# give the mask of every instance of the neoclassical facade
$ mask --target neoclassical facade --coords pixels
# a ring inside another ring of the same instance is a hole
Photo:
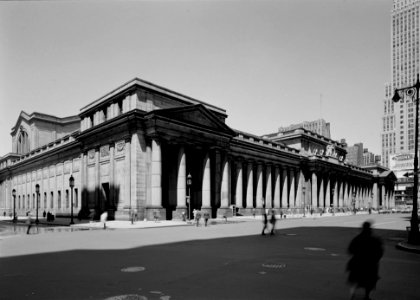
[[[346,210],[354,208],[390,208],[394,206],[393,193],[395,178],[392,172],[362,169],[345,163],[345,150],[340,144],[304,129],[297,129],[289,134],[272,134],[262,137],[231,129],[225,122],[227,115],[225,110],[148,82],[135,78],[81,109],[79,115],[62,119],[39,113],[29,115],[22,112],[11,132],[14,151],[0,158],[0,213],[11,214],[15,209],[19,216],[38,207],[40,211],[51,211],[57,216],[70,214],[72,198],[75,215],[97,219],[106,210],[111,219],[127,219],[134,210],[140,219],[150,219],[158,212],[163,219],[181,218],[182,214],[197,208],[208,212],[214,217],[232,214],[233,206],[237,213],[244,215],[261,212],[263,208],[281,209],[285,213],[299,213],[310,210]],[[73,190],[69,185],[70,175],[76,180]],[[186,178],[190,175],[193,183],[187,187]],[[39,195],[34,189],[39,185]]]

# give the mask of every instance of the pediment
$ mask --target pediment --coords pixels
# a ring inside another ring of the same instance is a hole
[[[177,123],[182,123],[186,125],[203,128],[221,133],[231,135],[235,135],[234,131],[203,105],[199,103],[198,105],[186,106],[188,107],[175,108],[156,110],[150,113],[149,112],[150,117],[162,117]]]

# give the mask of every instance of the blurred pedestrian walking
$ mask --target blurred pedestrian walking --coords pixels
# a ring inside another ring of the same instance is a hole
[[[32,226],[32,221],[31,214],[32,213],[28,212],[27,217],[27,221],[26,221],[28,226],[27,229],[27,234],[30,234],[30,230]]]
[[[270,224],[271,222],[271,230],[270,234],[273,235],[274,235],[275,232],[276,222],[275,210],[272,210],[271,213]]]
[[[268,226],[267,225],[268,222],[267,215],[266,211],[264,209],[263,216],[263,226],[262,233],[260,234],[265,235],[265,232]]]
[[[348,251],[351,257],[347,265],[347,271],[349,272],[348,281],[351,286],[350,289],[351,299],[355,299],[356,289],[360,287],[365,290],[365,300],[369,300],[371,291],[374,289],[379,278],[378,274],[379,268],[379,262],[384,252],[382,242],[379,238],[372,235],[371,222],[364,222],[362,228],[362,232],[353,239],[348,247]]]

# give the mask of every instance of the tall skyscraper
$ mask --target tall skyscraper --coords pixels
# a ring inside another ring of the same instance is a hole
[[[415,120],[414,103],[409,99],[404,99],[397,103],[393,103],[392,98],[394,89],[413,85],[419,72],[420,27],[419,20],[420,0],[394,0],[391,12],[391,67],[392,73],[391,83],[386,84],[385,88],[384,109],[382,133],[382,165],[390,167],[390,156],[402,153],[409,153],[414,151],[414,131]]]

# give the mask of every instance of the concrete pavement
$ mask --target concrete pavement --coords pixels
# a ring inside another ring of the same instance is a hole
[[[98,230],[53,231],[47,234],[15,235],[0,239],[0,290],[4,299],[120,299],[320,299],[348,299],[348,291],[344,269],[348,258],[346,248],[351,238],[358,233],[363,220],[373,219],[375,232],[385,241],[385,255],[381,263],[381,279],[372,299],[417,299],[420,264],[417,254],[395,250],[395,243],[406,238],[405,226],[407,222],[407,215],[359,215],[355,216],[290,219],[279,221],[276,236],[260,236],[261,220],[250,219],[225,224],[216,222],[207,227],[183,226],[131,230],[126,228]]]

